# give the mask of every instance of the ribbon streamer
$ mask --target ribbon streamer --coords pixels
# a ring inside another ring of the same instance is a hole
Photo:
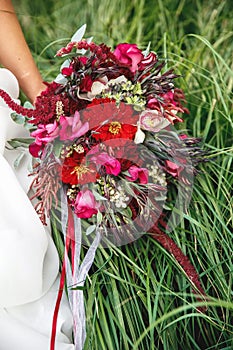
[[[74,331],[74,338],[75,350],[82,350],[84,346],[86,338],[86,320],[84,298],[82,287],[84,286],[88,273],[93,263],[97,249],[101,240],[100,230],[96,229],[96,235],[85,256],[80,266],[80,259],[82,240],[82,235],[81,220],[75,215],[73,213],[69,205],[68,205],[66,196],[63,190],[61,190],[61,223],[62,229],[65,239],[65,244],[64,257],[60,280],[60,286],[54,313],[52,333],[50,350],[54,350],[55,348],[56,325],[60,303],[66,279],[66,281],[68,292],[68,298],[73,315]],[[71,263],[68,254],[70,248],[71,250]]]

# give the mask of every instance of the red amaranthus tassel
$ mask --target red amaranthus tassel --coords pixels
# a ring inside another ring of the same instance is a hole
[[[32,118],[35,112],[34,109],[29,109],[22,106],[13,101],[9,94],[4,91],[5,90],[0,89],[0,96],[5,102],[8,106],[18,114],[19,114],[29,117],[27,118]]]
[[[188,258],[170,237],[164,232],[156,225],[155,225],[150,229],[151,237],[153,238],[159,243],[171,254],[172,254],[177,261],[181,266],[194,287],[193,292],[197,295],[197,299],[200,300],[206,300],[206,294],[201,285],[198,274],[194,267]],[[206,308],[202,307],[197,309],[202,312],[206,311]]]

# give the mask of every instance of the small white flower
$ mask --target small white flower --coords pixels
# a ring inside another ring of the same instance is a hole
[[[149,166],[149,175],[153,180],[153,182],[158,184],[162,186],[166,186],[167,182],[166,181],[166,176],[165,172],[162,171],[158,166],[154,164]]]
[[[110,201],[114,203],[117,208],[126,208],[129,200],[130,199],[125,193],[122,187],[120,186],[119,185],[112,196],[111,194]]]

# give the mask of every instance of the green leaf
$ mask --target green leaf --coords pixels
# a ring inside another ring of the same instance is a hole
[[[15,149],[20,147],[27,148],[28,148],[28,147],[33,141],[33,139],[31,138],[15,138],[13,139],[7,141],[7,142],[11,147],[15,148]]]
[[[14,162],[14,167],[15,169],[18,168],[21,162],[25,155],[25,152],[22,151],[18,156]]]
[[[29,101],[25,101],[24,105],[22,105],[26,108],[30,109],[34,109],[34,107]]]
[[[14,122],[20,125],[23,125],[25,122],[25,117],[19,114],[15,113],[11,113],[11,117]]]
[[[101,201],[105,201],[108,199],[106,197],[102,196],[96,191],[93,189],[92,188],[92,192],[96,200],[98,201],[103,200]]]
[[[101,212],[99,211],[98,210],[97,217],[97,223],[98,225],[102,222],[103,216]]]
[[[70,288],[72,290],[79,290],[83,291],[87,288],[84,286],[79,286]]]
[[[53,150],[57,158],[58,156],[59,158],[63,145],[63,143],[56,141],[53,146]]]
[[[87,236],[94,232],[96,228],[96,225],[91,225],[87,228],[86,233]]]
[[[144,56],[144,57],[148,56],[148,55],[150,52],[151,42],[149,42],[146,49],[143,51],[142,52]]]

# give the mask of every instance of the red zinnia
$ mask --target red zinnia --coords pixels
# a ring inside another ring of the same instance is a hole
[[[134,111],[133,107],[122,102],[121,102],[119,106],[116,105],[116,101],[112,99],[106,98],[101,99],[95,99],[90,103],[86,109],[81,112],[81,117],[83,122],[88,122],[91,129],[95,128],[95,129],[105,122],[108,123],[115,121],[125,124],[134,124],[136,125],[139,118],[138,112]]]
[[[97,172],[96,167],[92,164],[86,165],[84,161],[82,161],[83,159],[83,154],[81,155],[76,152],[74,152],[71,156],[66,158],[64,161],[62,168],[62,180],[63,182],[71,185],[75,185],[80,184],[80,185],[92,182],[95,182],[96,180],[99,176]]]
[[[133,125],[127,124],[122,124],[118,121],[114,121],[112,122],[104,125],[93,132],[92,137],[99,141],[114,140],[114,146],[122,145],[121,144],[121,140],[122,138],[124,145],[125,143],[125,139],[128,139],[133,140],[135,136],[137,129],[137,127]]]

